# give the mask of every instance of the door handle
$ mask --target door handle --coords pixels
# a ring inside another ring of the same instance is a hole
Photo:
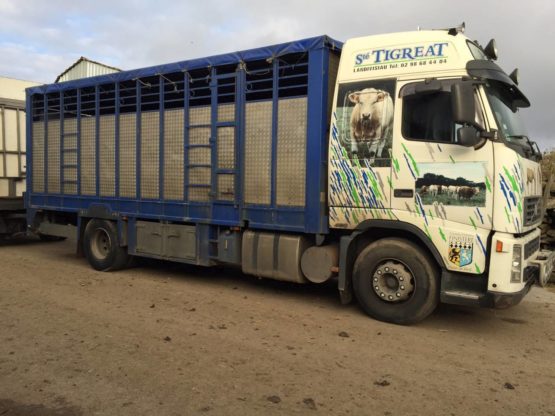
[[[394,192],[394,197],[399,198],[412,198],[414,195],[414,191],[411,189],[395,189]]]

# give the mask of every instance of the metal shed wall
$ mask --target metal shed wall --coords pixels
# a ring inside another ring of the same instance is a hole
[[[324,234],[328,230],[325,203],[328,117],[330,73],[335,74],[341,44],[323,36],[295,42],[230,54],[28,89],[28,142],[29,190],[28,206],[32,208],[80,212],[99,205],[112,212],[129,217],[191,223],[199,223]]]

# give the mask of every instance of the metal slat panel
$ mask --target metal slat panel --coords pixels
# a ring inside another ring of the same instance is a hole
[[[119,155],[119,184],[120,186],[119,193],[121,197],[136,198],[136,117],[135,113],[120,114]]]
[[[270,196],[271,185],[270,181],[271,177],[272,105],[271,101],[255,102],[246,104],[245,148],[245,177],[244,182],[245,202],[252,204],[260,204],[269,205],[271,201]]]
[[[183,134],[184,124],[184,113],[182,109],[177,110],[166,110],[164,114],[164,198],[170,200],[183,200],[184,162]]]
[[[141,115],[141,170],[140,174],[141,182],[141,197],[148,199],[159,199],[159,112],[143,112]]]
[[[81,194],[86,195],[96,195],[96,119],[93,117],[83,117],[81,120],[81,131],[80,156],[81,164],[80,168],[81,186]]]
[[[278,132],[276,186],[276,204],[284,206],[305,206],[306,155],[307,129],[307,99],[303,98],[278,100]]]
[[[67,167],[72,165],[76,166],[78,162],[76,149],[77,149],[77,118],[66,118],[64,121],[64,129],[63,146],[64,154],[63,159],[64,159],[63,176],[64,181],[62,191],[65,195],[77,195],[77,189],[78,171],[76,167]]]
[[[48,135],[48,147],[47,152],[48,162],[47,166],[48,172],[47,172],[48,194],[56,194],[60,193],[60,120],[49,120],[47,125]]]
[[[111,197],[115,196],[115,115],[106,115],[99,118],[99,181],[99,192],[101,196],[106,196]]]
[[[44,192],[44,123],[43,121],[33,122],[32,133],[32,158],[33,162],[32,167],[32,187],[33,192],[38,193]]]

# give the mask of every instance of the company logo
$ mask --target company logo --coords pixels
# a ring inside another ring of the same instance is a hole
[[[355,56],[355,67],[375,65],[413,61],[418,61],[436,58],[446,58],[445,53],[448,46],[448,42],[444,42],[440,43],[435,43],[428,45],[415,46],[402,48],[376,49],[368,52],[360,53]]]

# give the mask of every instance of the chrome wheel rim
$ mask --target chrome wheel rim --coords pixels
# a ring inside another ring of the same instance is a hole
[[[372,287],[375,294],[383,301],[391,303],[398,303],[408,300],[414,292],[414,276],[407,266],[397,261],[390,260],[386,260],[377,265],[372,277]]]

